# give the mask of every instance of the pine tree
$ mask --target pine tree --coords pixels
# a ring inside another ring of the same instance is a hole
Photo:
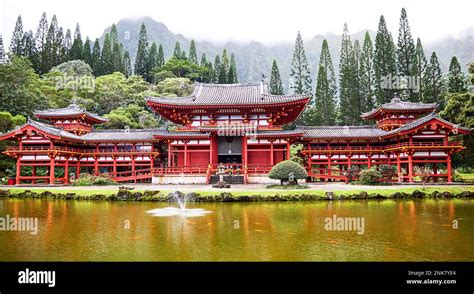
[[[360,61],[359,73],[360,77],[360,95],[362,102],[362,106],[361,113],[367,112],[373,109],[375,105],[375,92],[376,86],[375,81],[374,58],[374,48],[370,36],[368,32],[366,32],[364,39],[363,47],[361,52]]]
[[[174,52],[173,54],[173,58],[175,58],[180,59],[182,56],[181,47],[179,42],[177,41],[175,44]]]
[[[44,58],[45,56],[44,63],[46,71],[48,71],[54,66],[58,64],[57,62],[56,41],[58,26],[56,16],[54,15],[51,21],[48,31],[46,39],[44,50],[45,51]]]
[[[329,87],[329,91],[331,91],[327,94],[332,96],[335,104],[336,106],[336,102],[337,86],[335,73],[331,55],[329,49],[328,43],[327,40],[323,40],[320,59],[319,62],[319,67],[323,66],[328,79]]]
[[[387,28],[383,14],[380,18],[375,41],[374,62],[375,75],[376,79],[376,99],[377,105],[389,102],[392,98],[394,91],[389,83],[391,80],[392,76],[396,74],[395,50],[395,46],[391,35]]]
[[[218,83],[221,84],[227,84],[228,82],[229,63],[229,59],[227,54],[227,50],[225,49],[224,48],[222,55],[221,64],[218,70]]]
[[[101,64],[101,51],[100,46],[99,39],[96,38],[93,46],[91,58],[91,67],[93,71],[94,76],[98,76],[102,75]]]
[[[201,67],[206,67],[208,65],[207,58],[205,53],[202,53],[200,64]]]
[[[0,37],[0,64],[4,63],[6,58],[5,57],[5,53],[3,43],[3,39],[1,34]]]
[[[448,80],[448,91],[451,93],[465,93],[467,90],[467,86],[466,82],[467,80],[465,74],[462,72],[461,67],[456,57],[457,56],[453,56],[450,63],[449,67]]]
[[[113,54],[113,50],[111,42],[110,34],[106,32],[104,39],[101,55],[101,74],[105,75],[108,74],[112,73],[114,71]]]
[[[123,59],[124,74],[127,78],[131,76],[132,74],[131,60],[130,59],[129,52],[127,51],[125,51]]]
[[[305,52],[302,36],[298,30],[297,37],[295,43],[295,48],[293,53],[292,66],[290,75],[291,79],[290,84],[290,88],[294,94],[306,94],[311,93],[311,75]]]
[[[319,67],[316,86],[315,99],[315,122],[322,125],[334,125],[336,122],[336,106],[327,74],[323,65],[320,65]]]
[[[113,72],[119,72],[124,73],[123,60],[123,45],[118,42],[114,42],[112,48],[112,66]]]
[[[162,67],[165,63],[163,47],[160,43],[158,50],[158,54],[157,56],[156,67],[158,68]]]
[[[214,65],[213,70],[214,68],[213,81],[215,83],[219,83],[219,74],[221,66],[220,56],[218,55],[216,55],[214,61]]]
[[[111,44],[113,45],[117,43],[119,43],[117,28],[114,22],[111,27],[110,34]]]
[[[156,63],[158,55],[157,46],[155,42],[153,42],[149,50],[148,49],[148,53],[146,61],[147,74],[145,78],[149,83],[153,82],[153,74],[150,72],[157,67]]]
[[[197,52],[196,51],[195,41],[193,40],[191,40],[189,52],[189,61],[195,64],[198,64]]]
[[[49,30],[48,25],[46,13],[43,13],[40,20],[36,33],[35,37],[36,49],[38,56],[37,63],[35,69],[38,73],[42,74],[46,73],[48,69],[47,66],[47,53],[45,49],[47,35]]]
[[[269,89],[271,94],[276,95],[282,95],[285,93],[284,92],[280,75],[277,63],[277,62],[274,58],[272,65],[271,75],[270,80]]]
[[[227,83],[230,84],[237,84],[238,82],[237,72],[237,68],[235,58],[234,53],[231,53],[231,55],[229,69],[227,80],[228,80]]]
[[[203,82],[208,83],[214,83],[215,81],[215,72],[213,68],[212,62],[207,62],[207,63],[205,66],[205,67],[207,70],[203,78]]]
[[[69,56],[71,48],[72,48],[72,43],[71,30],[69,29],[67,29],[62,46],[61,52],[62,58],[61,62],[65,62],[69,60]]]
[[[64,54],[63,47],[65,36],[64,37],[64,32],[62,27],[59,27],[56,34],[56,44],[55,44],[57,56],[56,57],[57,63],[55,64],[59,64],[63,62],[64,58]]]
[[[358,112],[360,108],[358,98],[358,87],[357,85],[358,81],[357,72],[356,53],[352,45],[347,24],[344,24],[344,29],[342,37],[341,54],[339,66],[340,68],[340,86],[339,94],[340,108],[339,113],[342,124],[354,125],[358,120],[360,113]]]
[[[147,75],[146,60],[148,53],[148,40],[146,28],[144,23],[142,23],[139,35],[138,45],[137,52],[135,60],[134,72],[136,75],[140,75],[145,78]]]
[[[423,102],[427,103],[431,103],[436,102],[441,104],[441,96],[443,92],[444,88],[441,69],[435,52],[433,52],[428,63],[424,77],[425,81],[425,87],[423,97]]]
[[[37,51],[35,41],[35,39],[32,31],[30,30],[29,32],[25,32],[23,36],[22,43],[23,51],[23,55],[27,57],[31,62],[34,65],[38,64],[37,57]]]
[[[420,38],[418,38],[416,43],[415,52],[412,64],[413,64],[412,70],[413,68],[412,74],[416,79],[417,84],[419,85],[419,89],[413,91],[412,101],[423,101],[424,83],[424,73],[426,72],[427,62],[421,42]]]
[[[397,57],[398,74],[405,79],[413,76],[414,67],[413,62],[415,54],[415,46],[413,38],[411,34],[410,28],[405,8],[402,8],[401,12],[399,32],[398,38]],[[403,90],[405,93],[405,95],[410,97],[410,100],[415,100],[416,95],[413,90],[408,88]]]
[[[80,27],[78,23],[76,26],[76,30],[75,30],[73,43],[70,52],[70,59],[73,60],[82,60],[83,58],[83,44],[81,35],[80,31]]]
[[[11,40],[9,51],[13,54],[18,56],[22,56],[23,54],[22,40],[24,35],[21,15],[19,15],[16,22],[14,31]]]
[[[84,45],[83,50],[83,54],[84,62],[88,64],[92,67],[92,57],[91,46],[89,38],[87,37],[85,42]]]

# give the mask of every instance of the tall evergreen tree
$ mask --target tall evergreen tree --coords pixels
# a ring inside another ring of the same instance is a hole
[[[200,64],[201,67],[206,67],[208,64],[207,58],[205,53],[202,53]]]
[[[370,36],[368,32],[366,32],[360,58],[359,72],[360,78],[360,95],[362,102],[362,107],[361,112],[367,112],[373,109],[375,105],[375,92],[376,86],[375,81],[374,58],[374,48]]]
[[[44,62],[46,71],[49,71],[51,68],[59,63],[57,50],[59,46],[58,45],[56,40],[57,36],[58,26],[57,19],[55,15],[53,15],[48,31],[46,39],[46,41],[44,49],[45,53],[44,55],[45,59]]]
[[[113,66],[112,67],[114,72],[119,72],[124,73],[123,60],[123,45],[118,42],[114,42],[112,48],[112,62]]]
[[[156,63],[158,55],[158,51],[157,46],[155,42],[153,42],[149,49],[146,62],[147,74],[145,78],[149,83],[153,82],[153,74],[150,72],[157,67]]]
[[[175,58],[180,59],[182,56],[181,47],[179,42],[177,41],[175,44],[175,46],[173,54],[173,58]]]
[[[146,77],[147,75],[146,59],[148,54],[148,40],[146,28],[144,23],[142,23],[139,35],[138,45],[137,52],[135,60],[134,73],[137,75],[141,75],[142,77]]]
[[[238,82],[237,71],[237,67],[235,59],[234,53],[231,53],[229,69],[228,75],[227,79],[229,84],[237,84]]]
[[[214,65],[213,70],[214,68],[213,81],[215,83],[219,83],[219,74],[221,66],[220,56],[218,55],[216,55],[214,61]]]
[[[156,64],[157,68],[158,68],[162,67],[165,63],[163,47],[160,43],[158,50],[158,52]]]
[[[340,120],[342,124],[347,124],[351,125],[356,123],[360,114],[359,112],[358,89],[357,83],[358,83],[357,71],[356,54],[352,45],[347,24],[344,24],[344,29],[342,37],[341,54],[339,66],[340,68],[340,79],[339,90],[340,111],[339,109]]]
[[[62,46],[62,50],[61,56],[62,54],[62,58],[61,62],[65,62],[69,60],[69,57],[70,51],[72,47],[72,41],[71,30],[67,28],[66,32]]]
[[[315,123],[323,125],[334,125],[336,122],[336,106],[334,98],[326,71],[324,66],[320,65],[319,67],[316,86],[315,99]]]
[[[448,91],[451,93],[463,93],[467,91],[467,87],[466,82],[467,80],[465,74],[462,72],[461,67],[456,57],[457,56],[453,56],[450,63],[449,67],[448,80]]]
[[[129,52],[127,51],[125,51],[123,59],[124,74],[126,77],[130,77],[132,74],[131,60],[130,59]]]
[[[62,27],[59,27],[56,34],[56,50],[57,54],[56,58],[57,60],[57,64],[64,62],[64,44],[65,38],[64,31]]]
[[[81,35],[80,28],[79,24],[78,23],[75,30],[73,43],[70,52],[70,59],[73,60],[82,60],[83,58],[83,43]]]
[[[5,57],[5,53],[3,43],[3,39],[1,34],[0,37],[0,64],[4,63],[6,58]]]
[[[408,78],[412,78],[414,70],[414,65],[413,63],[415,55],[415,46],[413,38],[411,32],[405,8],[402,8],[401,12],[399,32],[398,38],[397,55],[398,65],[398,73],[400,77]],[[412,89],[405,89],[404,91],[407,97],[408,95],[412,101],[416,100],[416,95]]]
[[[425,81],[425,87],[423,97],[423,102],[427,103],[431,103],[436,102],[440,104],[442,109],[441,96],[444,88],[442,76],[442,72],[435,52],[433,52],[428,63],[424,77]]]
[[[218,83],[221,84],[227,84],[228,82],[229,63],[229,59],[227,54],[227,50],[225,49],[224,49],[222,55],[221,63],[220,67],[218,71]]]
[[[111,27],[110,34],[111,44],[119,43],[117,28],[117,27],[114,22]]]
[[[426,72],[427,62],[422,45],[420,38],[418,38],[416,44],[414,58],[412,63],[413,65],[412,72],[413,78],[414,76],[419,87],[420,88],[413,91],[413,95],[412,100],[415,101],[421,101],[423,100],[422,96],[424,91],[424,73]]]
[[[38,64],[37,57],[37,51],[35,41],[35,39],[32,31],[30,30],[29,32],[25,32],[23,36],[22,43],[23,51],[23,55],[27,57],[31,62],[33,65]]]
[[[292,65],[290,76],[291,77],[290,88],[292,92],[296,94],[311,93],[311,75],[308,63],[306,56],[302,37],[300,32],[298,31],[293,54]]]
[[[91,58],[91,67],[93,71],[94,76],[98,76],[102,74],[101,67],[101,52],[99,40],[100,39],[96,38],[93,46]]]
[[[91,43],[88,37],[87,37],[83,47],[83,54],[84,62],[88,64],[92,67],[92,56],[91,47]]]
[[[23,27],[21,15],[19,15],[16,22],[14,31],[11,40],[9,51],[13,54],[18,56],[22,56],[23,54],[23,50],[22,41],[24,33],[23,31]]]
[[[327,40],[325,39],[322,44],[321,54],[319,62],[319,67],[323,66],[328,79],[329,87],[329,91],[328,95],[332,96],[334,100],[335,105],[336,105],[336,101],[337,87],[336,78],[333,64]]]
[[[396,61],[395,46],[391,35],[387,28],[383,14],[380,18],[375,41],[374,62],[375,75],[376,79],[376,99],[377,105],[389,102],[393,97],[394,91],[391,86],[390,83],[392,76],[396,74]]]
[[[195,64],[198,64],[197,52],[196,50],[195,41],[193,40],[191,40],[189,52],[189,61],[190,61]]]
[[[109,74],[113,72],[114,71],[113,54],[113,50],[111,42],[110,34],[106,32],[104,39],[101,55],[101,74]]]
[[[269,89],[271,94],[278,95],[282,95],[285,93],[284,92],[280,75],[277,63],[277,62],[274,58],[272,65],[271,75],[270,80]]]
[[[203,82],[210,83],[214,83],[215,81],[215,72],[213,68],[212,62],[207,62],[207,63],[205,66],[207,70],[203,78]]]
[[[36,49],[38,56],[37,63],[35,69],[38,73],[42,74],[46,73],[48,69],[47,62],[47,53],[45,49],[46,45],[46,41],[49,28],[48,27],[48,23],[46,13],[43,12],[36,33],[35,37]]]

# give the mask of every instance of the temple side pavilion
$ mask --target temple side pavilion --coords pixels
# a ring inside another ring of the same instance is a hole
[[[436,104],[413,103],[395,99],[361,116],[368,121],[375,121],[375,125],[359,126],[298,126],[293,130],[284,130],[283,126],[294,121],[304,110],[311,99],[311,95],[271,95],[265,82],[250,84],[220,85],[197,83],[189,97],[148,97],[145,102],[156,113],[174,123],[176,127],[165,129],[116,130],[101,130],[94,125],[105,123],[105,119],[74,105],[65,108],[36,111],[34,118],[12,131],[0,135],[0,140],[9,140],[17,143],[3,152],[17,160],[16,184],[67,184],[82,173],[98,175],[106,173],[119,182],[132,182],[151,181],[155,183],[210,183],[214,181],[217,165],[224,164],[230,180],[236,183],[261,183],[270,181],[267,175],[271,168],[279,162],[290,158],[290,145],[298,143],[304,144],[302,152],[309,175],[308,181],[347,181],[349,170],[354,167],[365,168],[386,164],[397,166],[398,182],[413,182],[415,175],[414,166],[429,164],[433,171],[430,176],[435,180],[452,181],[451,155],[463,149],[461,143],[450,140],[451,135],[467,134],[470,130],[446,121],[436,114]],[[26,167],[32,168],[27,173]]]

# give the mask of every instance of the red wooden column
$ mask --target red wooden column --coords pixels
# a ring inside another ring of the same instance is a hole
[[[401,182],[402,180],[401,170],[400,153],[396,153],[397,161],[397,168],[398,182]]]
[[[184,170],[186,170],[188,165],[188,151],[187,146],[188,140],[183,140],[184,146]]]
[[[274,142],[275,140],[273,139],[268,140],[270,141],[270,165],[273,166],[274,164]]]
[[[332,172],[331,170],[332,168],[332,164],[331,159],[332,155],[331,154],[327,154],[327,173],[325,173],[329,176],[331,176]],[[325,178],[326,182],[328,181],[328,178]]]
[[[132,175],[134,178],[134,183],[136,183],[136,161],[135,163],[136,156],[134,155],[131,156],[132,162]]]
[[[69,183],[69,157],[65,157],[64,175],[64,183],[67,184]]]
[[[168,146],[168,159],[167,166],[168,168],[172,166],[172,161],[171,163],[172,159],[171,146],[171,140],[168,140],[167,144]]]
[[[408,172],[409,182],[413,182],[413,156],[412,158],[413,153],[410,151],[408,154]]]
[[[80,176],[80,161],[81,157],[79,156],[77,157],[76,168],[76,178],[79,178]]]
[[[55,161],[55,156],[56,155],[52,154],[50,156],[50,164],[49,179],[49,183],[50,185],[54,185],[55,181],[55,165],[54,167]]]
[[[117,160],[118,156],[119,155],[115,154],[112,156],[113,162],[113,176],[116,177],[117,177]]]
[[[437,163],[433,163],[433,174],[436,175],[437,175],[438,174]],[[437,178],[438,179],[435,175],[435,177],[433,177],[433,181],[436,182],[437,182]]]
[[[447,155],[447,161],[446,159],[447,167],[447,182],[450,183],[452,182],[452,165],[451,156],[451,152],[448,152]]]
[[[367,166],[369,170],[372,166],[372,159],[371,161],[372,154],[367,154]]]
[[[242,139],[242,163],[245,167],[246,166],[248,161],[247,156],[247,136],[243,136]]]
[[[288,138],[287,143],[286,150],[287,148],[286,156],[286,160],[290,160],[291,158],[291,146],[290,141]]]
[[[94,175],[97,176],[99,175],[99,165],[98,163],[99,155],[94,155]]]
[[[21,155],[17,155],[16,170],[16,183],[17,185],[20,184],[21,170]]]

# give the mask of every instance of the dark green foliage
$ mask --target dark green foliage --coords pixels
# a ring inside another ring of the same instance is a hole
[[[466,77],[463,72],[462,73],[461,67],[456,57],[457,56],[453,56],[450,63],[448,77],[448,92],[453,93],[463,93],[467,91],[466,82]]]
[[[177,58],[178,59],[182,58],[182,56],[181,47],[179,42],[176,42],[173,54],[173,58]]]
[[[73,186],[83,186],[102,185],[113,185],[117,184],[113,179],[106,175],[95,176],[90,174],[84,173],[80,175],[78,179],[72,180],[71,182]]]
[[[297,37],[295,43],[295,48],[293,54],[292,64],[290,76],[292,80],[290,84],[291,90],[296,94],[307,94],[312,92],[311,87],[311,75],[309,65],[307,61],[302,37],[300,32],[298,30]]]
[[[92,66],[92,57],[91,46],[89,38],[86,38],[86,40],[84,44],[83,51],[83,59],[85,63],[89,64],[89,66]]]
[[[425,80],[424,81],[424,76],[426,72],[427,65],[427,61],[424,52],[420,38],[417,39],[417,40],[413,62],[412,75],[416,78],[419,85],[419,89],[415,89],[417,90],[412,92],[412,101],[423,101],[423,94],[425,86],[424,84]]]
[[[299,179],[304,179],[308,177],[307,173],[304,167],[297,163],[291,160],[287,160],[279,163],[274,166],[271,170],[268,176],[272,179],[280,180],[281,183],[288,182],[292,173],[294,182],[289,184],[294,184]]]
[[[191,40],[189,52],[189,58],[190,62],[195,63],[193,64],[198,64],[197,52],[196,51],[195,41],[193,40]]]
[[[272,68],[270,82],[269,86],[270,88],[269,90],[271,94],[278,95],[283,95],[284,93],[279,71],[277,63],[275,59],[274,59],[272,64]]]
[[[327,74],[325,68],[321,65],[318,71],[317,82],[315,96],[315,120],[313,125],[334,125],[336,122],[336,107],[334,98]]]
[[[146,74],[145,78],[149,83],[153,82],[153,76],[151,72],[151,70],[155,69],[157,67],[158,51],[157,46],[155,42],[153,42],[148,51],[148,53],[146,61],[147,74]]]
[[[165,64],[164,54],[163,50],[163,46],[160,44],[159,46],[157,58],[156,65],[157,68],[159,68]]]
[[[107,32],[104,38],[103,46],[101,54],[101,73],[102,75],[109,74],[114,72],[113,52],[112,45],[110,36]]]
[[[375,42],[374,63],[374,67],[376,82],[376,104],[378,105],[389,102],[393,97],[394,90],[388,87],[384,81],[388,78],[396,74],[396,61],[395,46],[391,35],[387,28],[384,16],[381,16],[379,22],[378,30],[376,36]]]
[[[383,175],[378,171],[374,168],[363,170],[359,173],[359,183],[365,185],[374,185],[379,184],[383,177]]]
[[[361,112],[362,113],[367,112],[375,108],[375,98],[376,83],[375,79],[374,58],[374,48],[370,36],[368,32],[366,32],[360,58],[359,70],[360,84]]]
[[[18,56],[22,56],[24,54],[24,50],[22,42],[23,36],[23,27],[21,15],[19,15],[16,22],[14,31],[11,40],[10,47],[9,49],[10,53],[14,54]]]
[[[137,52],[135,62],[134,70],[134,74],[139,75],[140,75],[145,78],[146,77],[148,73],[148,69],[146,65],[146,61],[148,53],[148,40],[146,28],[144,23],[142,23],[140,31]]]
[[[80,31],[80,27],[77,23],[73,42],[69,55],[70,60],[82,60],[83,58],[83,43]]]
[[[94,76],[98,76],[102,74],[101,57],[101,51],[99,41],[96,37],[92,51],[91,60],[91,64],[90,64],[93,71]]]
[[[428,63],[424,77],[425,83],[424,81],[425,86],[423,96],[423,102],[427,103],[431,103],[436,102],[442,104],[441,97],[444,91],[444,87],[442,74],[439,62],[438,61],[437,56],[435,52],[433,52]]]
[[[123,58],[124,75],[128,78],[129,77],[132,75],[132,71],[131,62],[130,58],[129,53],[128,51],[125,51]]]

